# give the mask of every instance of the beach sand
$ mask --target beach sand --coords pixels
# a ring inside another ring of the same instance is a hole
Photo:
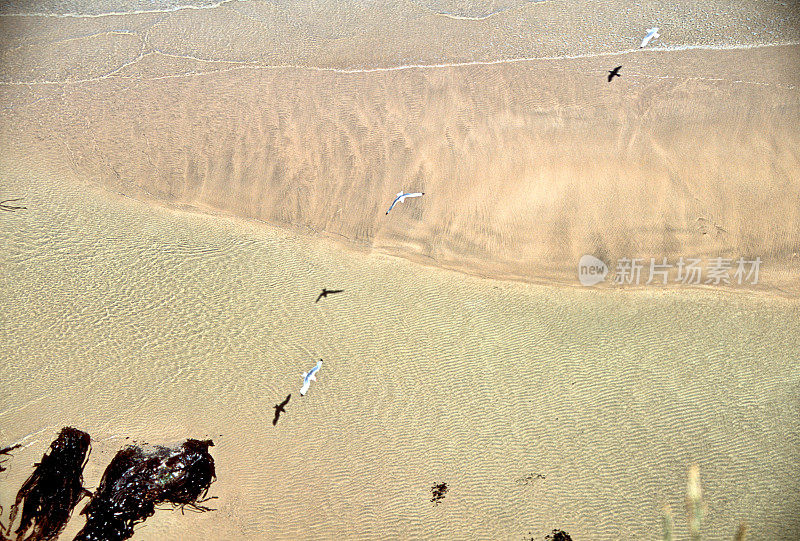
[[[214,513],[159,512],[136,531],[135,539],[519,539],[563,528],[576,539],[656,539],[664,504],[674,509],[679,537],[686,535],[683,502],[688,465],[698,462],[709,508],[706,530],[710,538],[730,538],[742,520],[756,539],[796,539],[800,534],[798,494],[800,297],[800,11],[795,4],[694,2],[689,5],[539,2],[422,2],[288,5],[233,1],[176,11],[163,2],[76,7],[63,4],[0,10],[0,199],[23,197],[24,210],[0,213],[0,339],[0,445],[22,442],[0,479],[4,522],[14,494],[62,425],[76,426],[94,437],[85,480],[93,488],[116,451],[133,440],[168,445],[189,437],[213,439],[218,480],[212,487]],[[576,264],[583,253],[601,257],[612,269],[619,258],[762,258],[759,284],[617,286],[611,278],[591,289],[578,285]],[[300,375],[322,357],[326,361],[307,397],[299,397]],[[642,30],[659,24],[663,37],[639,51]],[[451,487],[440,506],[430,503],[430,487],[444,481]],[[399,190],[426,194],[384,213]],[[277,427],[272,426],[272,405],[294,394]],[[346,290],[314,304],[321,287]],[[619,64],[622,77],[607,84],[606,72]],[[83,519],[75,517],[63,537],[76,533]],[[528,485],[517,481],[535,473],[545,476]]]
[[[422,266],[385,255],[343,253],[333,243],[268,227],[168,210],[66,184],[60,175],[30,174],[3,163],[5,185],[27,195],[28,210],[2,215],[3,362],[1,366],[0,433],[3,442],[22,442],[0,484],[0,501],[7,511],[15,492],[62,425],[77,426],[93,435],[93,450],[86,471],[86,486],[94,487],[115,452],[130,441],[170,444],[188,437],[213,438],[218,480],[211,489],[213,513],[159,512],[137,529],[136,539],[444,539],[519,539],[530,531],[539,539],[556,527],[578,539],[653,539],[659,531],[663,504],[675,510],[678,532],[684,535],[683,502],[688,464],[699,463],[709,510],[706,530],[712,538],[728,538],[741,520],[766,539],[793,539],[799,531],[797,464],[800,313],[796,301],[707,292],[574,290],[482,279]],[[307,396],[300,397],[301,374],[322,357],[326,360]],[[451,488],[440,506],[430,503],[431,486],[446,481]],[[293,396],[276,428],[272,426],[272,407],[291,392]],[[342,288],[344,293],[313,303],[322,286]],[[527,486],[517,480],[535,473],[546,476]],[[83,521],[76,517],[68,531],[74,533]]]

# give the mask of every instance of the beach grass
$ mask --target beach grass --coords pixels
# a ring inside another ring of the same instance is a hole
[[[703,499],[699,468],[698,464],[692,464],[689,469],[688,475],[686,501],[686,508],[688,521],[689,537],[690,541],[701,541],[702,537],[701,531],[704,517],[707,513],[707,506]],[[664,509],[662,520],[663,541],[671,541],[675,540],[674,531],[675,527],[672,512],[668,504]],[[734,536],[734,541],[745,541],[747,528],[745,523],[740,523]]]

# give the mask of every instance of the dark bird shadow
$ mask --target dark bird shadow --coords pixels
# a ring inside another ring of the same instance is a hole
[[[325,297],[325,298],[330,294],[340,293],[344,291],[345,290],[328,290],[325,288],[323,288],[322,291],[317,298],[315,302],[316,304],[321,298]]]
[[[288,403],[291,397],[290,393],[283,402],[274,406],[275,411],[275,415],[272,423],[275,427],[279,419],[281,413],[285,413],[285,407]]]
[[[608,82],[611,82],[614,77],[621,77],[620,73],[619,72],[622,66],[620,65],[609,71],[608,80]]]

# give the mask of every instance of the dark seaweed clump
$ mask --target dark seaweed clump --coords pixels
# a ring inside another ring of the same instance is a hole
[[[545,538],[546,541],[572,541],[572,539],[568,533],[562,530],[556,530],[554,529],[551,534],[548,534]]]
[[[86,433],[71,427],[65,427],[36,466],[34,471],[19,490],[14,504],[11,509],[8,528],[9,533],[21,509],[20,522],[15,532],[18,539],[29,541],[48,540],[55,539],[66,525],[75,506],[86,493],[83,487],[83,469],[87,460],[90,447],[90,436]]]
[[[129,539],[134,533],[134,525],[143,521],[154,514],[156,504],[170,503],[176,506],[188,506],[193,509],[203,511],[209,509],[200,505],[215,477],[214,460],[207,450],[214,442],[190,439],[175,449],[159,447],[147,452],[136,446],[130,446],[118,452],[105,471],[97,491],[82,511],[87,517],[87,522],[75,539],[83,541],[108,541]]]
[[[437,505],[443,500],[448,490],[448,487],[446,483],[443,483],[435,485],[431,488],[432,496],[430,501]]]

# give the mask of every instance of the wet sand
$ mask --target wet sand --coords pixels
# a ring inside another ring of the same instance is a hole
[[[766,539],[793,539],[800,530],[796,505],[797,475],[800,321],[796,301],[708,292],[606,291],[562,289],[475,278],[382,255],[342,253],[335,244],[265,226],[165,209],[91,190],[58,174],[22,172],[3,162],[4,186],[26,195],[27,210],[4,214],[0,227],[3,301],[0,430],[2,442],[21,442],[0,485],[4,509],[57,430],[66,423],[90,432],[95,440],[85,482],[94,487],[114,453],[130,439],[169,444],[189,437],[212,438],[219,479],[211,488],[217,512],[202,514],[161,511],[137,529],[136,539],[386,538],[517,539],[532,530],[538,539],[558,526],[577,539],[652,539],[658,534],[663,504],[673,507],[680,536],[685,534],[682,506],[688,464],[699,463],[709,510],[707,532],[714,538],[729,537],[741,520]],[[299,397],[300,377],[320,357],[326,361],[307,397]],[[429,502],[431,485],[446,481],[451,489],[438,507]],[[272,407],[290,392],[294,395],[276,428],[272,426]],[[321,286],[346,290],[314,304]],[[516,479],[538,472],[546,478],[523,486]],[[66,533],[77,531],[82,520],[75,518]]]
[[[795,7],[751,9],[749,26],[763,31],[744,38],[738,10],[716,20],[725,34],[697,22],[691,39],[683,34],[673,12],[660,13],[665,29],[649,49],[639,50],[634,21],[618,26],[612,2],[573,29],[580,12],[558,12],[556,2],[522,6],[478,22],[419,13],[432,36],[450,29],[449,50],[436,52],[437,42],[415,40],[416,52],[402,55],[369,12],[352,13],[352,22],[315,44],[312,57],[286,42],[268,48],[265,39],[285,40],[287,22],[262,4],[233,2],[211,9],[87,18],[6,16],[0,92],[6,106],[0,113],[0,138],[6,151],[22,156],[47,156],[93,183],[144,200],[263,221],[334,239],[349,247],[407,257],[418,262],[489,277],[576,285],[575,269],[582,254],[601,256],[612,269],[620,258],[698,258],[763,259],[758,289],[779,295],[800,295],[800,119],[800,44],[787,25],[800,16]],[[483,51],[469,41],[480,36],[491,42],[491,28],[506,28],[512,12],[559,24],[541,33],[529,31],[524,45]],[[212,30],[232,19],[283,21],[265,34],[235,24],[227,35]],[[426,191],[425,199],[404,204],[390,217],[384,211],[399,190]],[[590,20],[613,27],[603,42],[585,38],[580,27]],[[336,54],[334,43],[354,42],[361,35],[360,47]],[[622,78],[606,83],[606,71],[622,64]],[[346,11],[320,24],[326,26],[345,16]]]

